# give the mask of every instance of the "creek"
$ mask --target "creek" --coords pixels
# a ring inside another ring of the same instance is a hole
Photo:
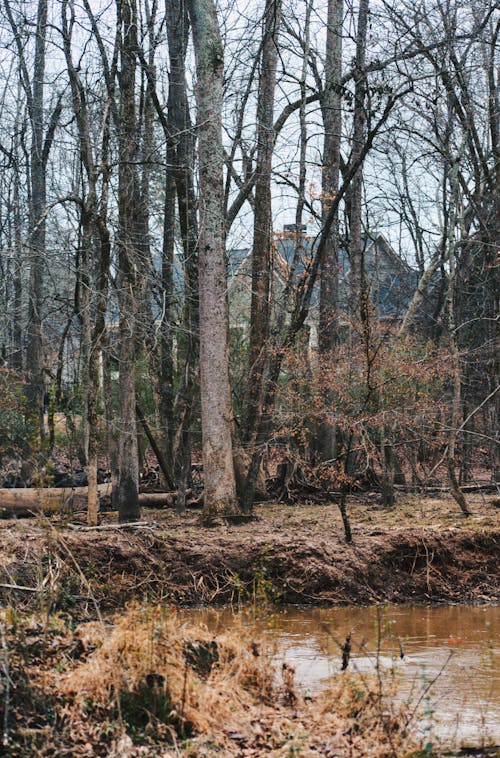
[[[411,723],[418,736],[425,743],[481,745],[486,742],[500,743],[500,606],[456,606],[408,606],[338,607],[326,609],[306,607],[286,607],[278,610],[235,613],[231,610],[199,609],[184,612],[189,620],[203,623],[216,635],[234,625],[243,623],[255,629],[255,634],[266,641],[278,666],[285,661],[295,666],[297,683],[303,691],[313,694],[326,687],[331,679],[341,674],[342,649],[349,634],[351,651],[347,671],[358,672],[362,677],[373,673],[379,680],[386,711],[403,704],[415,713]]]

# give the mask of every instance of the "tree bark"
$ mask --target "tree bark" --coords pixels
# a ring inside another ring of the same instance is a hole
[[[449,269],[447,299],[448,333],[452,362],[453,392],[450,425],[447,450],[447,468],[451,494],[466,517],[470,515],[465,497],[457,481],[455,469],[455,455],[458,430],[462,411],[461,396],[461,376],[460,359],[456,335],[455,310],[455,284],[456,280],[455,259],[455,229],[458,198],[458,183],[457,179],[458,169],[458,158],[450,165],[449,173],[450,189],[451,197],[448,224],[448,253]]]
[[[272,160],[274,145],[274,99],[278,52],[277,38],[281,17],[281,0],[266,0],[264,15],[264,24],[261,67],[257,108],[257,150],[252,257],[252,282],[249,357],[244,435],[247,442],[254,437],[262,410],[262,399],[266,358],[265,354],[269,331],[270,305],[269,300],[270,290],[272,237],[273,233],[271,191]]]
[[[199,319],[198,242],[199,230],[197,212],[197,200],[194,186],[195,166],[195,136],[192,126],[186,77],[186,58],[190,27],[188,14],[183,2],[176,0],[169,5],[168,32],[170,64],[169,122],[173,131],[172,140],[175,144],[174,159],[174,173],[184,264],[184,300],[181,331],[178,348],[178,356],[181,376],[173,406],[173,417],[175,425],[173,444],[173,458],[174,476],[179,488],[178,507],[183,510],[183,494],[187,488],[190,475],[191,449],[191,429],[193,421],[199,358]]]
[[[0,512],[4,515],[29,515],[33,513],[51,513],[68,508],[73,509],[77,506],[86,507],[88,495],[88,487],[76,487],[74,488],[34,488],[0,489]],[[107,484],[97,485],[99,496],[104,496],[110,493],[111,485]]]
[[[29,297],[27,347],[27,368],[30,378],[29,393],[31,419],[37,425],[36,446],[41,445],[45,437],[44,418],[44,372],[42,322],[43,276],[45,253],[45,237],[46,227],[44,217],[46,193],[45,163],[43,154],[44,132],[44,87],[46,48],[47,0],[39,0],[37,14],[35,52],[30,116],[32,131],[32,139],[30,155],[31,197],[29,220],[29,234],[30,238],[29,255]]]
[[[135,161],[137,150],[137,139],[135,105],[135,82],[137,43],[137,13],[135,0],[129,0],[119,6],[121,10],[121,65],[120,78],[119,184],[118,191],[119,221],[118,243],[119,261],[119,293],[120,313],[119,336],[119,458],[118,501],[119,518],[121,522],[139,520],[138,483],[139,475],[136,418],[135,367],[136,328],[136,283],[134,235],[135,225],[134,204],[137,198]]]
[[[344,10],[344,0],[328,0],[328,20],[326,45],[325,76],[322,109],[325,137],[323,149],[322,188],[323,218],[327,215],[330,207],[339,190],[341,129],[342,125],[342,91],[341,87],[342,69],[342,29]],[[320,267],[320,308],[318,337],[320,354],[332,352],[338,342],[338,289],[339,257],[339,215],[337,206],[324,247]]]
[[[194,40],[197,74],[196,98],[198,111],[198,137],[200,204],[199,281],[200,313],[200,379],[202,414],[202,436],[205,494],[203,517],[204,523],[214,523],[222,517],[234,515],[239,512],[237,500],[233,462],[232,437],[233,416],[229,372],[229,336],[226,286],[225,243],[223,209],[223,157],[221,115],[222,111],[223,51],[215,6],[212,0],[190,0],[188,5]]]
[[[363,168],[361,163],[358,168],[351,184],[350,193],[349,225],[350,229],[349,249],[350,267],[350,286],[349,301],[351,318],[356,320],[359,316],[363,316],[363,300],[366,296],[363,285],[363,273],[362,216],[362,192]],[[366,95],[366,41],[369,6],[369,0],[361,0],[358,15],[358,25],[356,43],[354,109],[351,161],[357,161],[364,144],[366,121],[365,103]]]
[[[332,202],[339,190],[341,130],[342,124],[342,92],[341,88],[342,66],[342,29],[344,10],[344,0],[329,0],[328,9],[325,68],[325,79],[322,106],[324,129],[325,133],[323,151],[322,191],[323,215],[325,218]],[[320,371],[334,360],[334,353],[338,340],[339,229],[339,215],[337,206],[326,241],[320,263],[320,293],[318,342]],[[324,417],[318,428],[318,449],[323,461],[333,460],[336,456],[336,426],[330,418]],[[331,393],[325,388],[323,400],[324,408],[329,410],[332,405]]]

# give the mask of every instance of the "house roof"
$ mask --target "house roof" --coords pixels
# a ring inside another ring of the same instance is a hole
[[[419,275],[395,251],[383,234],[377,232],[364,235],[365,270],[373,298],[378,304],[380,316],[396,316],[407,307],[409,300],[417,285]],[[287,280],[295,263],[297,278],[304,272],[311,261],[315,246],[319,239],[303,235],[300,239],[301,249],[297,250],[297,241],[295,231],[287,228],[275,238],[273,268],[275,276],[283,285]],[[231,278],[251,279],[251,248],[233,248],[228,251],[228,273]],[[350,261],[346,247],[342,246],[339,251],[339,297],[341,307],[346,307],[349,283]],[[312,308],[319,306],[319,287],[315,286],[310,303]]]

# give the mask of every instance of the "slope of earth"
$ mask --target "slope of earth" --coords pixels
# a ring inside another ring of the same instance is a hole
[[[160,600],[178,606],[259,601],[324,605],[383,602],[443,602],[480,603],[500,601],[500,513],[495,497],[476,495],[468,498],[473,515],[463,519],[451,498],[433,499],[408,496],[393,509],[384,509],[368,498],[349,502],[354,541],[346,546],[337,505],[308,506],[262,505],[256,509],[256,519],[246,524],[207,529],[199,525],[196,511],[180,517],[170,510],[145,510],[140,527],[117,528],[115,515],[106,515],[100,528],[90,530],[67,523],[37,519],[0,521],[0,600],[11,605],[65,611],[76,618],[95,617],[98,610],[111,611],[134,599]]]

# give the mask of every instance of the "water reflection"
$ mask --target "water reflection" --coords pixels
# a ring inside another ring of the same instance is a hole
[[[312,692],[327,686],[330,678],[340,674],[342,657],[341,647],[351,633],[351,659],[348,668],[364,674],[380,671],[387,687],[388,679],[394,681],[396,692],[393,703],[408,703],[412,709],[419,706],[415,724],[421,736],[446,740],[462,740],[479,744],[485,737],[500,744],[500,639],[499,635],[500,607],[443,606],[422,607],[391,606],[365,608],[353,607],[326,609],[289,607],[273,613],[245,618],[245,623],[255,625],[257,633],[264,635],[278,660],[287,660],[295,665],[298,683]],[[204,609],[186,612],[189,617],[206,624],[216,634],[241,621],[229,610]]]

